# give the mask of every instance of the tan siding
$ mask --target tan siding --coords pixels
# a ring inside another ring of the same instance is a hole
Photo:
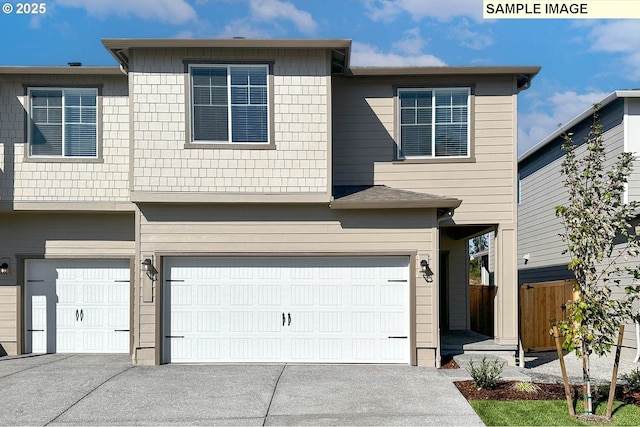
[[[464,201],[455,213],[455,220],[457,224],[508,222],[515,222],[516,131],[515,124],[516,103],[511,78],[483,77],[473,77],[469,80],[452,77],[420,82],[416,85],[446,85],[473,84],[475,93],[472,99],[472,143],[475,154],[475,162],[425,163],[411,163],[393,162],[396,150],[395,133],[394,84],[405,84],[404,80],[364,79],[334,79],[333,103],[334,121],[334,183],[338,185],[357,184],[383,184],[393,187],[460,198]]]
[[[0,114],[3,120],[0,130],[0,139],[5,143],[0,146],[0,202],[125,202],[129,200],[128,183],[129,161],[129,120],[127,86],[126,76],[74,76],[70,75],[50,76],[24,75],[26,76],[4,76],[0,82]],[[54,86],[65,87],[79,85],[102,85],[102,114],[101,118],[102,154],[102,162],[88,162],[81,160],[70,162],[45,161],[29,162],[25,161],[26,150],[25,109],[28,104],[25,95],[25,86]]]
[[[441,233],[441,250],[449,250],[449,279],[448,296],[449,328],[452,330],[464,330],[468,329],[469,325],[468,315],[469,311],[469,305],[468,286],[469,282],[468,273],[468,243],[467,239],[455,240],[447,237],[445,233]]]
[[[134,127],[134,177],[133,190],[137,192],[163,192],[298,193],[328,193],[328,129],[329,125],[328,90],[331,83],[328,73],[327,52],[323,50],[239,49],[235,50],[213,49],[135,50],[131,69]],[[275,128],[273,132],[276,149],[271,150],[195,148],[186,149],[188,113],[186,103],[188,87],[185,80],[183,59],[202,61],[273,61],[274,78],[272,87],[274,104],[271,112]]]
[[[348,254],[417,253],[418,257],[436,258],[431,251],[434,243],[435,212],[422,210],[408,211],[331,211],[323,207],[262,207],[258,210],[229,206],[217,207],[193,206],[189,207],[144,205],[141,210],[141,254],[201,254],[267,254],[276,256],[280,254]],[[417,268],[413,273],[416,284],[416,343],[418,347],[435,347],[436,337],[433,325],[433,291]],[[145,303],[140,298],[140,347],[154,346],[156,337],[156,303]]]
[[[0,355],[6,354],[13,355],[17,354],[17,286],[0,286]]]

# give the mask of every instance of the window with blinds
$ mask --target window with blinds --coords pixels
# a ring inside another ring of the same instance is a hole
[[[74,157],[97,158],[97,101],[98,93],[97,89],[76,88],[72,89],[44,88],[32,88],[28,90],[30,110],[29,132],[29,155],[33,157]]]
[[[414,158],[469,157],[469,104],[470,90],[466,88],[454,88],[450,89],[398,89],[399,107],[399,121],[400,141],[398,154],[400,158]]]
[[[191,134],[193,142],[218,143],[269,143],[268,96],[268,65],[190,65],[191,85]]]

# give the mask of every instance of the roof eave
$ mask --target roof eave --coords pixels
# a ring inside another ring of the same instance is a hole
[[[0,74],[5,75],[15,74],[16,75],[122,75],[122,72],[120,68],[116,66],[0,66]]]
[[[518,159],[518,163],[522,162],[546,145],[565,133],[585,119],[591,116],[594,113],[593,106],[585,110],[580,114],[572,119],[568,122],[560,127],[521,155]],[[640,98],[640,90],[622,90],[613,92],[597,103],[600,108],[604,107],[619,98]]]
[[[322,49],[345,50],[346,63],[344,67],[345,71],[349,66],[348,61],[350,56],[351,40],[347,39],[247,39],[243,38],[223,39],[177,39],[143,38],[124,38],[120,39],[102,39],[103,45],[125,69],[128,69],[129,50],[140,48],[155,48],[159,49],[166,48],[266,48],[289,49]]]
[[[435,209],[442,208],[454,209],[460,206],[462,201],[457,199],[444,199],[442,200],[422,200],[400,201],[395,201],[391,202],[387,201],[361,201],[335,200],[330,203],[330,209],[392,209],[433,208]]]

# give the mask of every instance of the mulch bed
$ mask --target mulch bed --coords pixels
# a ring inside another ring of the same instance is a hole
[[[458,381],[454,383],[463,396],[468,400],[498,400],[502,401],[519,400],[565,400],[564,384],[540,383],[534,383],[537,387],[535,392],[518,391],[513,387],[518,381],[501,381],[496,388],[492,390],[478,389],[472,380]],[[640,393],[627,390],[621,385],[616,388],[616,398],[621,401],[640,407]],[[573,395],[574,401],[581,397],[582,389],[582,385],[572,385]],[[600,394],[595,389],[593,392],[594,399],[598,401],[607,401],[607,394]]]

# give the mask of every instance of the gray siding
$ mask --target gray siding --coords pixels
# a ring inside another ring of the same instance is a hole
[[[555,216],[555,207],[566,203],[567,196],[560,170],[563,158],[557,158],[550,163],[540,167],[536,171],[521,178],[521,199],[518,209],[518,266],[528,283],[561,279],[566,277],[550,277],[551,271],[546,268],[562,265],[566,266],[570,260],[569,254],[561,255],[566,246],[558,235],[564,230],[561,220]],[[608,163],[612,164],[623,149],[623,126],[620,124],[604,133]],[[582,156],[586,151],[586,145],[577,148],[577,155]],[[524,254],[529,254],[529,260],[526,265],[523,258]],[[539,273],[538,277],[533,273]]]

